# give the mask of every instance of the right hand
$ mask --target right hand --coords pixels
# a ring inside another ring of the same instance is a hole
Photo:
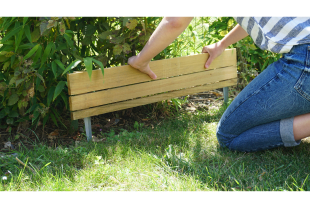
[[[209,53],[209,57],[206,63],[205,64],[205,68],[207,69],[211,64],[213,60],[224,52],[225,48],[223,47],[222,46],[220,42],[216,42],[218,43],[214,43],[214,44],[203,47],[202,52],[203,53]]]
[[[139,60],[138,56],[133,56],[128,59],[128,64],[134,68],[135,68],[142,72],[143,73],[147,74],[148,75],[153,79],[156,79],[157,77],[155,73],[151,70],[149,66],[149,62],[147,63],[141,63]]]

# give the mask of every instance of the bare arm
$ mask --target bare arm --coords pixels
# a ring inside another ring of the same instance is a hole
[[[152,59],[154,57],[172,43],[186,28],[190,23],[193,17],[165,17],[160,23],[146,44],[141,52],[136,56],[130,57],[128,60],[128,64],[135,68],[139,69],[140,71],[149,75],[152,79],[156,79],[156,76],[149,66],[149,63]]]
[[[239,24],[231,30],[222,40],[214,44],[206,46],[203,48],[202,53],[209,53],[210,56],[207,61],[205,65],[205,68],[208,68],[214,59],[220,55],[228,46],[237,42],[248,36],[248,34]]]

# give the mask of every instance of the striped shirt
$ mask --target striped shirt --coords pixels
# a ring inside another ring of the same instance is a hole
[[[246,30],[249,35],[250,35],[257,46],[264,50],[268,50],[277,53],[288,53],[294,45],[298,45],[308,43],[310,43],[310,17],[236,17],[235,19],[242,28]]]

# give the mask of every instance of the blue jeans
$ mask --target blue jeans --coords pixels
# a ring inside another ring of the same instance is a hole
[[[293,120],[295,116],[303,114],[310,113],[310,44],[305,44],[294,46],[289,53],[283,54],[282,58],[270,65],[257,77],[245,87],[229,106],[223,115],[217,127],[217,137],[220,145],[230,149],[245,152],[249,152],[269,149],[281,146],[289,147],[298,145],[300,142],[295,141],[293,133]]]

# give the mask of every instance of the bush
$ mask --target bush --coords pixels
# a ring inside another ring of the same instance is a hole
[[[34,128],[41,120],[44,126],[49,118],[58,126],[59,123],[63,124],[60,116],[63,109],[69,109],[68,100],[66,74],[76,70],[87,70],[90,77],[93,68],[97,67],[101,68],[103,74],[103,68],[125,64],[130,56],[135,55],[136,50],[141,50],[152,33],[159,18],[153,17],[148,18],[120,17],[101,17],[97,18],[89,17],[76,18],[56,17],[49,18],[25,17],[5,17],[0,19],[0,67],[0,98],[2,101],[0,105],[0,127],[5,128],[8,126],[18,126],[24,129],[30,121]]]

